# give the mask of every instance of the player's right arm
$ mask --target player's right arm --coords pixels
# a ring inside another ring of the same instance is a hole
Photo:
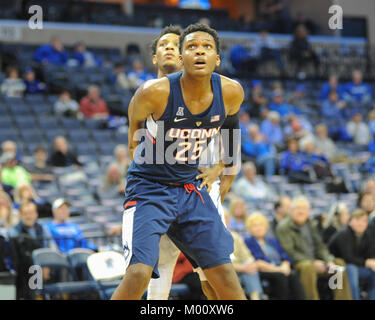
[[[137,130],[142,129],[142,122],[147,119],[148,116],[153,115],[154,119],[158,119],[163,113],[168,101],[169,93],[169,82],[167,78],[160,78],[162,79],[150,80],[144,83],[135,93],[130,103],[128,111],[129,122],[128,141],[129,155],[132,161],[133,160],[134,152],[139,142],[140,136],[137,136]]]

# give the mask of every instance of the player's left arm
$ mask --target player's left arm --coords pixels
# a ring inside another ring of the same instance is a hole
[[[221,128],[223,157],[221,161],[223,170],[221,176],[220,191],[221,201],[224,201],[225,196],[229,190],[241,166],[241,157],[240,159],[241,145],[239,127],[239,111],[244,99],[244,91],[240,83],[236,81],[223,76],[221,76],[222,82],[222,86],[223,98],[227,116]]]

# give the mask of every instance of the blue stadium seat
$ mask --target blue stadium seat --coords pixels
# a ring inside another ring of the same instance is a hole
[[[53,117],[39,117],[38,119],[39,125],[42,129],[47,130],[53,129],[52,130],[60,129],[60,125],[57,119]]]
[[[72,118],[61,118],[60,120],[62,124],[62,127],[66,129],[67,131],[70,130],[85,130],[82,128],[84,128],[82,123],[80,120]]]
[[[76,130],[70,130],[72,131],[67,130],[68,134],[68,137],[69,141],[76,143],[80,143],[80,144],[84,143],[88,143],[90,139],[89,132],[84,129],[78,129]]]
[[[78,156],[79,155],[97,155],[97,150],[95,146],[93,144],[89,143],[85,142],[87,143],[80,144],[76,144],[76,148]]]

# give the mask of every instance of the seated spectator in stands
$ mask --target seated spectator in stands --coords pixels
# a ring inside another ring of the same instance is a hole
[[[375,135],[375,109],[374,109],[370,111],[368,115],[368,124],[370,131],[372,135]]]
[[[113,163],[108,166],[103,181],[103,185],[101,189],[100,190],[101,193],[107,195],[112,195],[113,197],[117,197],[120,195],[124,194],[125,190],[125,186],[123,178],[121,175],[121,172],[119,167],[117,163]]]
[[[155,79],[156,77],[155,75],[149,72],[144,69],[144,66],[141,60],[137,59],[136,61],[135,59],[132,65],[132,69],[128,71],[127,76],[130,82],[131,89],[135,89],[137,88],[143,83],[148,80]]]
[[[296,86],[295,90],[286,98],[287,103],[291,105],[295,106],[300,110],[308,110],[310,107],[308,102],[306,98],[306,87],[301,84]]]
[[[76,43],[72,55],[71,59],[68,63],[74,66],[89,67],[99,67],[103,64],[102,60],[97,57],[94,53],[88,50],[87,51],[86,45],[84,42],[80,41],[81,42]]]
[[[46,227],[50,230],[51,234],[59,249],[62,253],[66,253],[72,249],[77,248],[88,248],[93,250],[97,250],[97,247],[85,239],[80,228],[78,224],[72,222],[68,222],[70,215],[69,205],[63,198],[57,198],[53,203],[52,207],[53,217],[53,221],[46,223]]]
[[[232,188],[233,192],[237,197],[242,198],[247,201],[261,202],[267,200],[273,200],[276,196],[275,192],[263,181],[261,177],[257,176],[256,166],[251,162],[247,162],[242,165],[243,176],[236,181],[234,183]]]
[[[257,80],[253,80],[251,83],[251,91],[247,100],[250,105],[250,108],[249,113],[251,117],[258,118],[263,117],[264,111],[264,110],[268,104],[268,101],[263,92],[263,89],[261,81]]]
[[[283,130],[280,124],[280,117],[278,113],[274,111],[270,111],[267,116],[267,119],[263,120],[262,124],[261,125],[261,132],[266,138],[269,143],[271,143],[280,149],[283,145],[284,141],[284,137]]]
[[[22,97],[26,89],[26,87],[22,79],[19,78],[19,76],[18,69],[14,67],[9,67],[7,70],[7,78],[1,83],[0,90],[1,94],[7,97],[13,98],[17,98]]]
[[[332,178],[333,174],[328,159],[317,150],[313,139],[307,139],[302,142],[301,149],[303,153],[304,161],[308,163],[313,169],[317,179],[322,179],[330,177]]]
[[[368,214],[362,210],[356,209],[350,217],[349,224],[332,237],[329,243],[329,248],[332,253],[345,261],[347,273],[351,289],[353,300],[360,300],[360,280],[366,280],[368,295],[368,300],[375,300],[375,245],[371,236],[367,231],[368,223]]]
[[[254,258],[245,243],[244,240],[236,231],[230,230],[232,236],[234,241],[234,250],[231,256],[233,266],[244,289],[246,296],[250,298],[250,300],[260,300],[263,296],[263,291],[259,276],[258,269]],[[229,224],[229,215],[225,215],[225,222],[228,227]]]
[[[247,141],[242,141],[242,150],[246,155],[251,157],[255,157],[257,166],[264,168],[264,172],[266,176],[271,176],[275,174],[276,168],[276,149],[271,143],[267,142],[265,137],[259,132],[259,128],[257,124],[251,124],[248,129],[249,136]]]
[[[31,180],[35,182],[35,181],[40,182],[50,182],[54,180],[53,170],[52,169],[47,163],[48,156],[46,150],[43,146],[39,146],[35,149],[34,154],[34,161],[30,166],[29,164],[26,168],[31,175]]]
[[[336,92],[337,96],[337,100],[342,100],[343,98],[344,91],[343,87],[339,83],[338,76],[335,74],[331,74],[329,77],[328,82],[326,82],[322,85],[319,96],[319,99],[323,101],[328,100],[330,95],[332,92]]]
[[[229,230],[237,232],[240,236],[244,238],[250,235],[250,234],[246,227],[245,222],[247,217],[247,213],[245,204],[244,200],[243,200],[239,198],[233,198],[231,201],[229,209],[229,213],[230,217],[228,225]]]
[[[31,183],[31,178],[29,173],[22,167],[17,164],[16,155],[11,152],[5,152],[0,158],[0,163],[3,167],[2,168],[1,177],[2,183],[12,186],[13,188],[17,188],[19,184],[26,183]]]
[[[301,300],[305,299],[304,290],[299,280],[297,273],[292,270],[292,261],[280,245],[276,238],[267,237],[266,234],[268,230],[269,224],[266,217],[261,212],[254,212],[247,218],[246,223],[247,228],[251,232],[251,236],[245,238],[245,242],[256,260],[256,264],[260,273],[261,280],[269,281],[272,292],[271,299],[282,300],[286,300],[290,299],[297,300]]]
[[[269,232],[273,237],[276,233],[276,229],[280,222],[284,219],[290,214],[291,198],[288,196],[283,195],[285,196],[281,196],[279,200],[275,202],[274,206],[275,212],[274,216],[270,224],[270,228]]]
[[[29,67],[25,69],[24,74],[24,81],[26,88],[26,93],[29,94],[40,94],[45,93],[47,88],[45,83],[43,83],[37,80],[35,76],[35,71],[34,73],[33,69]]]
[[[359,208],[365,211],[368,215],[372,215],[375,211],[375,195],[369,192],[363,192],[359,194],[359,195],[357,203],[358,208]]]
[[[41,200],[37,194],[34,189],[30,184],[24,183],[25,184],[21,184],[16,188],[15,192],[14,201],[14,208],[18,210],[19,208],[22,204],[31,202],[37,205],[37,204],[41,202]]]
[[[172,283],[175,284],[179,283],[187,285],[189,289],[189,293],[187,294],[186,299],[193,300],[205,300],[198,274],[193,271],[193,267],[189,261],[181,251],[179,256],[174,270],[172,279]]]
[[[249,114],[242,108],[241,108],[239,112],[239,127],[241,131],[241,141],[245,141],[249,140],[248,128],[251,123]]]
[[[108,119],[109,115],[109,111],[106,103],[100,96],[100,90],[98,86],[94,85],[90,85],[88,89],[88,94],[80,100],[80,110],[86,118],[95,119]]]
[[[284,119],[293,113],[296,114],[301,114],[300,110],[296,107],[288,104],[289,103],[284,102],[284,96],[282,91],[280,90],[274,90],[273,93],[273,99],[270,104],[269,106],[269,110],[278,112],[279,113],[281,118]]]
[[[70,152],[68,148],[68,144],[66,140],[63,136],[57,136],[54,141],[54,150],[52,154],[51,154],[48,162],[51,166],[58,167],[67,167],[73,165],[82,166],[82,163],[79,161],[74,153]]]
[[[253,58],[251,51],[247,48],[241,44],[235,44],[231,47],[229,57],[230,55],[230,59],[232,66],[238,75],[248,75],[255,71],[257,60],[254,56]]]
[[[3,229],[3,230],[11,227],[17,224],[19,220],[19,215],[17,211],[13,208],[13,204],[11,199],[9,195],[3,191],[0,191],[0,230]]]
[[[354,111],[352,116],[352,120],[347,123],[346,128],[348,133],[352,138],[354,143],[363,146],[365,146],[369,144],[371,138],[371,134],[368,125],[364,122],[362,120],[362,116],[360,112],[358,111]]]
[[[280,174],[287,174],[290,182],[293,183],[313,183],[314,181],[313,171],[310,164],[307,160],[303,153],[299,151],[298,144],[297,140],[293,139],[288,141],[288,150],[282,153],[279,165],[280,167]]]
[[[332,204],[328,213],[324,220],[323,224],[323,228],[322,237],[325,244],[328,244],[331,238],[342,228],[347,225],[350,216],[348,208],[346,204],[342,202],[339,202]]]
[[[362,72],[358,70],[354,70],[352,74],[352,82],[346,83],[344,97],[346,101],[356,108],[367,107],[371,104],[372,92],[371,88],[368,84],[363,82],[363,77]]]
[[[17,146],[15,142],[10,140],[7,140],[3,142],[1,146],[2,148],[2,154],[9,152],[17,155]]]
[[[258,64],[262,63],[269,60],[273,60],[277,62],[278,67],[280,71],[284,71],[284,66],[281,55],[280,47],[273,37],[269,35],[269,33],[265,28],[259,32],[258,36],[252,44],[252,55],[258,60]]]
[[[280,223],[276,230],[276,235],[278,240],[282,247],[291,259],[295,269],[300,275],[300,279],[305,291],[306,298],[309,300],[319,300],[319,295],[317,287],[317,282],[318,276],[323,274],[327,275],[330,268],[338,268],[335,266],[340,266],[345,267],[345,262],[341,259],[337,258],[330,253],[324,243],[317,228],[314,226],[309,218],[310,212],[310,204],[307,198],[301,196],[293,199],[291,206],[291,214]],[[346,272],[343,270],[342,279],[342,288],[334,290],[334,296],[336,300],[350,300],[351,296],[350,287]]]
[[[290,45],[289,49],[289,53],[290,59],[296,63],[297,71],[297,76],[299,79],[303,79],[306,77],[305,72],[303,69],[308,63],[312,62],[315,69],[315,73],[317,73],[319,66],[319,60],[318,56],[313,49],[307,38],[307,32],[306,28],[302,25],[301,25],[296,28],[294,35],[294,38]]]
[[[63,90],[60,94],[58,100],[55,102],[54,107],[55,114],[59,116],[72,117],[78,117],[79,113],[79,105],[75,100],[71,98],[71,93],[67,90]]]
[[[46,64],[57,65],[65,65],[69,58],[68,53],[65,49],[63,45],[59,36],[53,36],[50,41],[50,44],[43,45],[37,49],[34,55],[34,60],[40,63]]]
[[[128,154],[128,149],[126,145],[120,144],[116,146],[114,151],[115,159],[116,159],[115,162],[119,167],[122,179],[123,177],[124,179],[127,175],[127,172],[130,165],[130,160]]]
[[[110,76],[110,80],[112,84],[122,89],[129,89],[131,88],[131,84],[125,73],[125,67],[123,63],[119,62],[114,65],[112,74]]]
[[[298,116],[294,114],[292,114],[287,118],[287,122],[284,128],[284,134],[287,140],[292,139],[299,139],[299,144],[305,139],[310,139],[314,138],[312,133],[313,129],[312,126],[308,120],[301,116]]]
[[[16,300],[24,299],[28,300],[34,298],[33,292],[29,286],[29,280],[30,276],[29,271],[30,266],[33,264],[31,259],[32,251],[39,248],[57,248],[57,247],[48,228],[38,222],[38,214],[36,204],[29,202],[25,202],[19,207],[20,217],[20,222],[9,229],[9,242],[11,250],[12,265],[17,274],[16,279]],[[50,268],[43,268],[43,280],[47,280],[50,272]]]
[[[375,197],[375,180],[372,178],[370,178],[366,180],[363,186],[362,191],[364,193],[370,193],[374,195]]]
[[[321,152],[330,162],[339,156],[338,151],[338,149],[335,144],[328,136],[328,130],[326,125],[322,124],[318,124],[315,128],[316,136],[314,140],[315,145],[319,152]]]
[[[5,184],[2,182],[2,165],[0,162],[0,192],[3,191],[7,193],[10,197],[13,197],[14,188],[11,185]]]

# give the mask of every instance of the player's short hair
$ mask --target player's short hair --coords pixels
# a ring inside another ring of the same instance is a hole
[[[182,29],[178,26],[170,25],[164,28],[163,28],[158,37],[152,41],[151,46],[152,55],[154,55],[156,54],[157,46],[158,42],[162,36],[166,35],[171,33],[180,36],[182,32]]]
[[[187,28],[185,28],[180,36],[180,54],[182,51],[182,45],[184,40],[187,35],[192,33],[201,31],[209,34],[212,36],[215,42],[216,50],[217,54],[219,54],[220,50],[220,40],[216,30],[215,30],[204,24],[198,23],[197,23],[189,25]]]

